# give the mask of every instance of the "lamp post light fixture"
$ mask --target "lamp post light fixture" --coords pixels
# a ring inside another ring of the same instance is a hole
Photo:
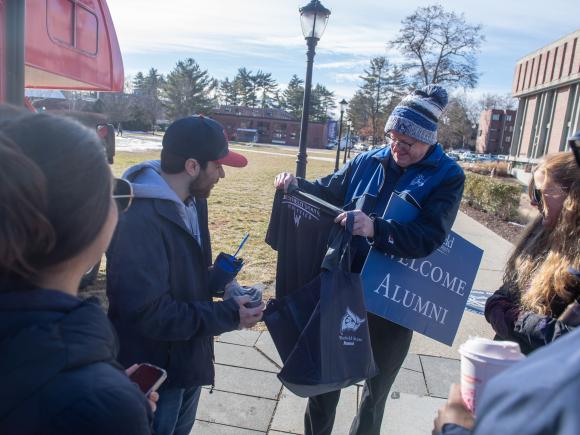
[[[338,139],[337,150],[335,164],[335,172],[338,170],[340,157],[341,138],[342,136],[343,115],[346,107],[348,103],[344,98],[343,100],[339,102],[340,108],[339,134]],[[345,147],[345,155],[346,153],[346,145]]]
[[[303,34],[307,42],[307,67],[304,90],[303,110],[301,121],[301,127],[299,143],[299,152],[297,156],[296,176],[304,178],[306,173],[306,160],[307,156],[306,151],[306,146],[309,116],[313,62],[315,54],[315,48],[318,42],[325,30],[331,11],[326,8],[317,0],[312,0],[309,4],[299,9]]]
[[[349,158],[350,158],[351,140],[351,135],[352,121],[349,119],[346,124],[347,124],[346,142],[344,155],[343,160],[343,164],[345,164],[348,157]]]

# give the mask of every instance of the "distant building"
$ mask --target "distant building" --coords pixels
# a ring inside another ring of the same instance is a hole
[[[509,154],[514,128],[516,117],[516,110],[489,109],[482,112],[480,116],[478,134],[476,142],[476,150],[478,153],[503,154]]]
[[[283,110],[270,108],[264,109],[239,106],[221,106],[213,110],[212,117],[224,126],[230,140],[290,145],[297,146],[300,138],[300,121],[295,119],[289,114]],[[323,148],[328,142],[328,123],[310,122],[308,127],[307,146],[311,148]]]
[[[516,65],[512,90],[513,96],[519,98],[519,103],[510,154],[517,157],[538,158],[546,154],[566,150],[566,139],[580,128],[579,106],[580,96],[580,29],[570,34],[520,59]]]

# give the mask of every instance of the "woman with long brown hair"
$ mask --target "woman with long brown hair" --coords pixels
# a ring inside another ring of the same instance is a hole
[[[525,354],[552,341],[574,328],[558,318],[568,305],[580,296],[580,283],[578,277],[569,272],[570,268],[580,269],[580,171],[571,153],[557,153],[546,157],[535,170],[528,189],[531,201],[541,213],[527,228],[507,263],[502,287],[491,296],[486,303],[485,316],[497,334],[498,339],[517,341]]]
[[[101,144],[95,133],[72,121],[44,114],[30,114],[0,106],[0,434],[150,434],[152,415],[146,398],[130,380],[116,360],[117,346],[114,330],[97,301],[78,299],[77,291],[82,275],[103,255],[117,223],[118,212],[127,206],[130,195],[112,195],[113,181]]]

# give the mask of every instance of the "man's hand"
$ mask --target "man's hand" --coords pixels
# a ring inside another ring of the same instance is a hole
[[[156,391],[152,391],[147,397],[147,399],[151,408],[153,413],[155,413],[156,409],[156,403],[157,403],[159,399],[159,395]],[[129,376],[134,372],[136,371],[139,366],[139,364],[133,364],[133,365],[126,369],[125,372],[127,376]]]
[[[335,223],[338,223],[344,227],[346,227],[347,217],[347,213],[350,213],[354,215],[354,219],[353,228],[352,234],[355,235],[372,238],[374,235],[374,224],[371,218],[360,210],[354,210],[354,211],[342,213],[335,218]]]
[[[275,181],[274,184],[277,190],[278,189],[283,189],[285,193],[286,191],[287,193],[288,187],[291,184],[297,186],[298,186],[298,182],[295,176],[289,173],[284,172],[279,174],[275,177]]]
[[[265,305],[263,300],[258,307],[252,308],[248,308],[244,305],[250,302],[250,296],[245,295],[240,297],[234,297],[239,306],[239,312],[240,322],[239,329],[247,328],[246,329],[253,327],[256,323],[262,319],[263,312]]]
[[[461,396],[460,386],[457,384],[452,384],[450,390],[447,404],[440,408],[437,416],[434,421],[434,427],[431,435],[436,435],[440,433],[445,424],[452,423],[463,427],[471,431],[475,425],[475,419],[473,415],[466,407]]]

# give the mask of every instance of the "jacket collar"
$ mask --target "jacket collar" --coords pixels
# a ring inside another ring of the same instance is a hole
[[[425,157],[420,161],[410,166],[409,168],[414,167],[420,166],[424,166],[435,167],[439,165],[444,155],[443,149],[439,143],[437,143],[430,149]],[[382,161],[390,157],[391,153],[391,149],[390,145],[380,149],[374,154],[372,156],[375,160]]]
[[[177,209],[177,205],[171,201],[160,199],[154,199],[154,206],[158,214],[180,227],[182,229],[190,236],[195,240],[195,239],[185,224]]]

